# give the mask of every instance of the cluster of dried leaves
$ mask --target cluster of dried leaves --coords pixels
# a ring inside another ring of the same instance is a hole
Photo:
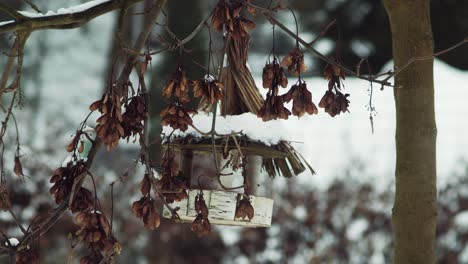
[[[307,68],[304,62],[304,55],[300,48],[299,49],[298,45],[285,56],[279,65],[275,56],[272,63],[267,63],[264,68],[262,76],[264,88],[270,89],[267,94],[266,99],[259,112],[258,115],[264,121],[280,119],[287,119],[291,113],[283,104],[293,101],[292,112],[294,116],[302,117],[306,113],[311,115],[318,114],[317,106],[313,103],[311,92],[307,89],[307,85],[301,77],[301,73],[305,72]],[[319,106],[332,117],[348,111],[349,103],[349,94],[343,94],[340,89],[344,87],[342,81],[346,78],[344,73],[338,66],[327,64],[324,70],[324,76],[328,81],[328,89],[320,101]],[[282,67],[286,68],[288,72],[298,76],[298,80],[296,84],[292,85],[289,91],[282,95],[278,95],[278,87],[286,88],[288,81],[285,75]]]
[[[345,73],[338,67],[334,65],[327,64],[324,70],[324,76],[328,81],[328,89],[325,94],[322,98],[319,104],[319,107],[324,108],[329,115],[333,117],[340,114],[348,111],[349,103],[350,103],[348,99],[349,94],[344,94],[340,91],[343,86],[342,82],[345,78]]]
[[[144,227],[153,230],[159,227],[160,223],[160,218],[157,207],[156,201],[150,197],[149,192],[147,195],[143,196],[140,200],[136,201],[132,204],[132,209],[135,215],[143,221]]]
[[[175,154],[169,147],[164,154],[161,165],[162,165],[162,177],[157,182],[157,186],[168,203],[171,203],[175,201],[180,201],[188,198],[187,190],[188,188],[188,181],[181,172],[178,165],[175,160]]]
[[[204,103],[208,106],[212,105],[223,99],[223,92],[224,88],[223,84],[210,75],[205,75],[203,79],[193,81],[193,87],[194,97],[199,98],[197,97],[201,97],[204,99]]]
[[[50,189],[50,193],[54,196],[56,204],[68,204],[72,214],[78,213],[75,218],[76,222],[80,228],[74,235],[77,240],[86,243],[90,251],[90,254],[81,258],[79,262],[83,264],[96,263],[101,263],[104,259],[105,263],[114,263],[113,255],[120,254],[121,247],[117,240],[112,236],[111,227],[105,215],[97,211],[98,202],[97,197],[93,197],[93,193],[84,187],[82,187],[82,183],[87,175],[91,176],[86,163],[83,159],[78,159],[75,153],[82,153],[84,149],[83,136],[88,136],[81,127],[67,146],[67,151],[73,153],[71,160],[67,163],[65,167],[60,167],[55,170],[50,180],[53,185]],[[105,118],[110,118],[110,112],[117,113],[115,109],[104,114]],[[112,249],[114,253],[109,257],[104,256]],[[103,125],[102,130],[103,128],[109,125]],[[68,202],[71,198],[71,203]],[[109,100],[102,100],[108,102]]]
[[[128,143],[129,138],[133,136],[136,140],[136,135],[143,135],[144,129],[143,122],[147,119],[148,111],[146,105],[145,98],[140,94],[134,96],[129,99],[129,103],[124,104],[126,110],[122,117],[123,120],[122,125],[124,132],[122,138],[126,138]]]
[[[20,157],[17,153],[14,158],[14,172],[16,176],[20,177],[24,177],[24,175],[21,162]]]
[[[120,254],[121,246],[112,234],[110,225],[105,215],[95,210],[88,210],[88,211],[79,213],[75,218],[76,222],[80,228],[75,234],[79,240],[87,243],[90,251],[89,255],[85,256],[80,259],[80,264],[88,264],[101,263],[105,256],[103,255],[112,250],[117,254]],[[105,263],[114,263],[113,255]]]
[[[195,204],[194,202],[195,209],[196,213],[197,211],[197,216],[193,222],[191,226],[191,231],[196,232],[198,236],[202,236],[208,234],[211,230],[211,226],[209,221],[208,218],[209,211],[203,196],[203,192],[201,190],[200,192],[195,198]]]
[[[188,128],[188,126],[193,124],[192,120],[191,115],[197,114],[197,111],[188,107],[186,107],[178,102],[174,102],[162,110],[160,114],[161,118],[161,125],[166,126],[168,125],[174,129],[179,129],[182,131],[186,131]]]
[[[224,88],[223,84],[209,74],[198,80],[191,81],[187,79],[185,70],[182,65],[178,65],[171,77],[163,89],[162,95],[167,98],[171,99],[171,103],[160,112],[162,126],[168,125],[174,129],[179,129],[182,131],[186,131],[189,125],[193,124],[191,115],[197,114],[196,110],[186,106],[187,103],[191,101],[189,93],[190,89],[190,86],[193,86],[193,97],[197,98],[201,98],[201,102],[205,105],[205,108],[213,105],[222,100],[224,95]]]
[[[172,99],[172,103],[162,110],[160,114],[161,118],[161,124],[164,126],[170,125],[173,129],[179,129],[183,131],[187,130],[189,125],[192,125],[192,119],[190,115],[196,114],[197,111],[183,105],[190,102],[189,89],[190,91],[190,81],[186,77],[186,72],[182,65],[178,65],[170,80],[168,82],[163,89],[162,94],[164,97]]]
[[[297,84],[293,85],[289,91],[285,94],[282,97],[285,102],[293,101],[292,113],[296,116],[301,117],[306,113],[310,114],[308,115],[318,114],[318,109],[312,101],[312,96],[311,92],[307,89],[307,85],[304,81],[300,79]]]
[[[273,61],[265,65],[262,76],[263,83],[263,87],[269,89],[266,99],[257,115],[265,121],[280,119],[288,119],[292,112],[284,106],[284,104],[293,100],[292,114],[299,117],[303,116],[306,113],[311,114],[317,114],[318,112],[317,108],[312,101],[312,95],[310,91],[308,91],[306,84],[299,75],[308,69],[307,68],[304,62],[304,54],[297,46],[294,49],[290,51],[286,57],[284,57],[280,66],[275,55]],[[286,68],[288,72],[298,76],[298,82],[290,88],[288,92],[282,95],[279,95],[279,87],[286,88],[288,83],[284,68]]]
[[[252,14],[255,14],[255,10],[244,3],[244,1],[237,1],[239,0],[230,1],[220,0],[217,4],[213,12],[212,19],[212,27],[219,32],[223,32],[223,28],[234,38],[246,37],[251,29],[255,28],[255,23],[252,21],[244,17],[242,13],[245,9]],[[250,3],[250,0],[245,1]]]
[[[57,204],[60,204],[64,202],[72,192],[72,189],[76,179],[81,175],[87,173],[85,163],[81,160],[77,161],[71,161],[67,163],[66,167],[60,167],[55,170],[49,182],[53,184],[49,191],[54,197]]]
[[[147,108],[145,100],[140,90],[135,94],[132,88],[131,98],[128,95],[128,88],[125,96],[120,96],[112,89],[107,89],[101,99],[95,102],[90,105],[90,110],[93,111],[99,110],[102,114],[96,121],[97,122],[96,131],[98,137],[106,146],[108,150],[109,150],[117,146],[120,138],[129,140],[130,136],[143,135],[143,122],[147,116]],[[122,105],[125,105],[125,111],[122,115]],[[131,87],[131,83],[127,83],[126,87]]]
[[[282,97],[278,95],[279,87],[286,88],[288,83],[288,80],[284,73],[284,69],[280,66],[275,56],[272,63],[267,63],[264,68],[262,76],[263,82],[263,87],[269,90],[266,97],[267,97],[259,111],[258,116],[262,118],[263,121],[267,121],[278,118],[283,119],[288,119],[288,117],[291,113],[288,109],[284,107],[284,102]]]
[[[95,121],[98,123],[96,127],[96,131],[97,135],[106,146],[108,150],[109,150],[117,146],[120,138],[124,136],[124,130],[121,124],[123,120],[122,116],[122,112],[121,99],[113,90],[109,90],[102,96],[101,100],[95,102],[90,105],[90,110],[93,111],[98,110],[103,114]]]
[[[16,252],[15,260],[17,264],[40,264],[39,253],[37,250],[33,249],[29,249],[25,248]]]
[[[248,196],[247,195],[243,195],[242,199],[239,200],[238,203],[235,214],[235,218],[243,219],[248,218],[250,221],[254,216],[254,209]]]
[[[287,68],[289,73],[292,73],[296,76],[301,76],[299,75],[307,70],[307,68],[304,62],[304,55],[301,49],[297,46],[289,52],[283,59],[281,63],[283,67]]]

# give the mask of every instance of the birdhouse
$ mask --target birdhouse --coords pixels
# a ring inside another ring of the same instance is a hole
[[[216,155],[213,155],[211,138],[206,137],[189,130],[188,132],[176,137],[170,142],[165,143],[165,148],[172,148],[176,156],[175,161],[181,169],[181,173],[189,178],[188,197],[171,205],[180,208],[178,214],[182,222],[193,222],[197,215],[195,208],[195,198],[202,189],[209,212],[209,219],[212,224],[229,225],[253,227],[271,227],[273,204],[271,197],[271,190],[270,179],[280,174],[288,177],[306,170],[292,147],[286,141],[280,141],[276,144],[270,145],[251,139],[248,135],[234,136],[227,138],[219,138],[215,140]],[[236,218],[236,211],[238,211],[243,199],[249,199],[254,212],[252,218]],[[222,169],[222,175],[216,177],[216,169],[214,157],[216,157],[218,165]],[[166,208],[162,216],[169,218],[173,215]],[[198,116],[197,121],[208,120],[209,116]],[[220,125],[230,123],[230,119],[226,117]],[[245,114],[236,118],[238,120],[248,118]],[[243,192],[248,189],[248,193]]]
[[[175,105],[172,112],[168,109],[163,114],[166,124],[172,124],[173,129],[167,128],[163,129],[164,139],[163,174],[160,181],[160,191],[173,208],[178,208],[176,216],[170,208],[164,207],[163,216],[167,218],[175,218],[183,222],[192,222],[192,230],[202,234],[210,230],[210,224],[228,225],[252,227],[271,227],[273,207],[269,178],[280,174],[286,177],[301,173],[306,169],[299,155],[288,142],[280,137],[283,124],[279,121],[265,123],[258,116],[264,102],[247,65],[247,59],[249,40],[248,36],[228,39],[226,54],[228,65],[221,70],[220,83],[208,73],[203,79],[194,82],[194,95],[204,95],[199,107],[199,114],[187,118],[196,112]],[[212,108],[216,109],[218,100],[221,101],[219,116]],[[165,87],[167,95],[176,82]],[[178,77],[183,76],[182,67],[178,67]],[[179,118],[183,125],[182,129],[176,130],[179,126]],[[185,79],[177,83],[186,83]],[[269,116],[274,120],[278,117]]]
[[[278,134],[282,123],[272,122],[264,123],[257,115],[263,103],[263,99],[247,66],[248,38],[236,38],[228,45],[227,56],[229,66],[223,68],[221,82],[224,87],[224,97],[220,106],[220,116],[216,116],[216,133],[210,133],[214,114],[198,114],[193,117],[193,125],[183,132],[166,129],[162,132],[167,139],[163,146],[167,154],[163,164],[169,170],[173,167],[177,167],[188,186],[182,186],[188,190],[174,194],[176,184],[167,183],[167,194],[173,202],[170,206],[179,208],[177,213],[181,222],[197,222],[201,214],[212,224],[252,227],[270,227],[272,221],[273,203],[270,179],[278,175],[289,177],[302,172],[306,169],[299,155],[287,141],[281,140]],[[173,217],[173,212],[164,207],[163,216],[167,218]],[[207,105],[202,102],[199,107],[206,111],[214,105]]]

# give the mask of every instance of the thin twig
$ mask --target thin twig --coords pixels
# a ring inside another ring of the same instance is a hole
[[[25,18],[27,18],[26,17],[17,11],[10,7],[5,4],[0,3],[0,11],[2,11],[6,13],[12,17],[17,21],[21,20]]]
[[[43,10],[42,12],[41,9],[39,7],[30,0],[22,0],[26,3],[34,10],[39,13],[44,14]]]

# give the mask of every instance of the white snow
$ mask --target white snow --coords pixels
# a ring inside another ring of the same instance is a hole
[[[7,246],[17,247],[16,246],[20,243],[19,240],[16,238],[9,238],[7,243],[6,241],[5,244]]]
[[[3,26],[8,24],[16,22],[14,20],[10,20],[8,21],[2,21],[0,22],[0,26]]]
[[[229,134],[242,131],[243,134],[248,136],[252,140],[263,142],[267,145],[277,144],[280,140],[285,139],[287,135],[285,128],[287,124],[284,120],[275,120],[268,122],[264,122],[254,114],[250,113],[245,113],[241,115],[223,117],[221,116],[217,116],[216,123],[216,132],[219,134]],[[212,114],[199,113],[193,117],[193,122],[196,127],[203,132],[210,132],[212,121]],[[195,137],[201,137],[203,136],[190,126],[189,129],[184,132],[177,130],[173,133],[173,136],[184,136],[191,135]],[[169,135],[173,130],[171,127],[167,126],[163,128],[163,135]]]
[[[454,223],[457,228],[461,231],[468,231],[468,210],[458,213],[454,218]]]
[[[239,241],[241,233],[240,230],[242,229],[238,227],[224,227],[224,226],[221,228],[219,228],[221,237],[222,237],[223,241],[227,246],[231,246],[236,244]]]
[[[459,263],[468,263],[468,245],[465,245],[465,246],[462,252],[460,253],[459,258]]]
[[[112,0],[94,0],[85,3],[73,6],[66,8],[61,8],[56,11],[48,11],[44,14],[25,11],[17,11],[21,14],[25,16],[33,18],[40,17],[45,17],[59,15],[70,14],[84,11],[89,9],[100,4],[111,1]]]
[[[346,232],[346,236],[349,240],[353,241],[357,241],[361,239],[362,239],[363,234],[367,229],[369,225],[368,221],[365,219],[362,218],[355,220],[349,224],[349,225]]]
[[[307,210],[304,205],[301,205],[294,208],[293,212],[294,218],[298,220],[303,221],[305,220],[308,214]]]

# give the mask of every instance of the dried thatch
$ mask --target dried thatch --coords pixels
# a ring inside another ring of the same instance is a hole
[[[289,143],[282,141],[275,145],[267,146],[262,143],[256,142],[249,139],[245,136],[236,136],[237,145],[234,140],[227,140],[223,138],[216,139],[215,144],[216,153],[222,154],[226,156],[232,150],[236,150],[240,149],[243,155],[250,156],[248,155],[264,157],[262,166],[271,177],[282,175],[285,177],[291,177],[304,171],[308,165],[312,172],[313,171],[307,163],[304,166],[302,157],[291,147]],[[176,138],[171,141],[171,147],[177,152],[184,153],[188,151],[192,153],[205,153],[209,156],[212,151],[212,143],[210,137],[189,137]]]
[[[247,112],[258,113],[264,101],[256,85],[253,77],[250,71],[247,67],[247,63],[249,44],[249,37],[242,38],[230,38],[228,43],[227,56],[229,66],[223,69],[221,82],[223,83],[225,90],[221,110],[221,115],[237,115]],[[310,170],[314,173],[312,169],[302,157],[288,142],[283,141],[274,146],[268,146],[238,137],[238,141],[242,143],[240,148],[245,155],[258,155],[263,157],[263,167],[268,173],[272,177],[280,174],[286,177],[290,177],[298,174],[304,171],[306,167],[303,162],[308,166]],[[212,152],[211,142],[206,139],[202,139],[190,142],[177,140],[173,143],[182,149],[191,149],[195,151],[201,151]],[[223,148],[237,148],[231,144],[223,145],[219,138],[217,141],[217,151],[223,151]]]

